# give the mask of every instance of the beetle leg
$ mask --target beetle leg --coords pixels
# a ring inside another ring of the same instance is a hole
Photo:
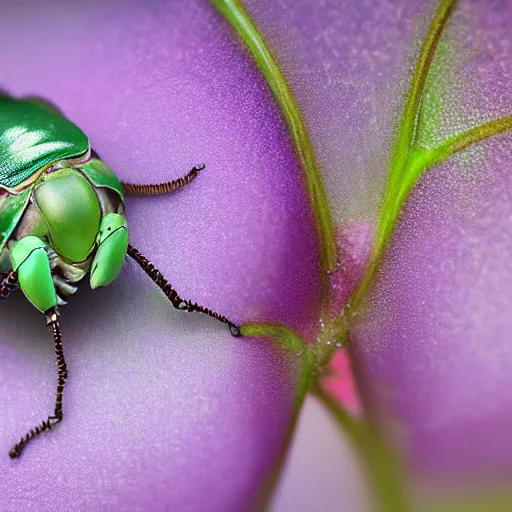
[[[231,334],[236,337],[241,336],[240,326],[232,322],[222,315],[191,301],[180,298],[178,294],[157,268],[144,256],[138,250],[129,244],[127,254],[136,261],[145,272],[164,293],[171,302],[173,306],[177,309],[190,312],[199,312],[207,315],[229,326]]]
[[[63,393],[67,376],[67,369],[62,346],[62,338],[58,316],[58,312],[56,308],[52,308],[47,314],[47,325],[52,325],[55,351],[58,370],[58,380],[56,398],[55,402],[54,413],[30,431],[15,444],[9,453],[11,458],[18,458],[27,443],[42,433],[55,427],[55,425],[61,422],[63,418],[63,410],[62,405]]]
[[[16,272],[18,281],[21,289],[30,302],[38,309],[42,312],[45,313],[56,306],[58,301],[52,277],[51,267],[47,251],[48,246],[44,241],[37,237],[29,235],[16,242],[10,252],[10,256],[13,270]]]
[[[176,180],[173,180],[165,183],[157,184],[140,185],[123,182],[121,182],[125,195],[158,195],[171,193],[183,187],[192,181],[199,173],[201,171],[205,169],[205,164],[196,166],[184,176]]]
[[[11,294],[13,292],[18,288],[18,284],[17,275],[15,271],[11,270],[9,273],[3,275],[0,284],[0,299],[6,300]]]

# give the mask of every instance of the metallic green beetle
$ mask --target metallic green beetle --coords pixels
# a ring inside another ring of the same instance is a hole
[[[76,125],[64,118],[58,110],[47,102],[37,99],[18,100],[7,96],[0,97],[0,297],[5,299],[19,287],[30,302],[46,316],[47,324],[52,325],[58,369],[58,384],[54,413],[25,435],[10,451],[11,458],[18,458],[28,441],[59,423],[63,419],[62,398],[67,372],[62,346],[58,307],[65,304],[65,298],[77,291],[77,283],[87,275],[92,288],[107,286],[117,277],[127,255],[133,258],[165,294],[177,309],[202,312],[228,325],[233,336],[240,336],[240,327],[223,316],[188,300],[182,299],[152,263],[129,244],[124,198],[124,193],[151,195],[172,192],[192,181],[205,166],[196,166],[184,178],[157,185],[137,185],[120,182],[113,172],[92,151],[88,138]]]

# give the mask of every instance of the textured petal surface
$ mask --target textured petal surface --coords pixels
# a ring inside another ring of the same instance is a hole
[[[510,346],[512,290],[510,218],[512,214],[511,179],[512,137],[508,134],[482,143],[455,156],[423,178],[414,190],[404,211],[362,318],[352,335],[366,399],[398,444],[403,447],[409,462],[426,475],[488,478],[509,477],[512,470],[512,445],[510,439],[512,420],[511,394],[512,354]],[[512,101],[508,89],[512,77],[511,48],[512,8],[507,2],[463,2],[448,30],[453,64],[439,124],[430,131],[429,141],[443,140],[446,136],[512,112]]]
[[[512,243],[509,226],[512,214],[511,179],[512,136],[507,135],[476,148],[471,155],[460,155],[425,178],[413,193],[405,210],[364,316],[352,334],[363,374],[372,376],[364,382],[365,395],[380,418],[404,448],[412,465],[433,475],[508,474],[512,468],[512,446],[509,441],[512,424],[512,356],[510,348],[512,293]],[[481,161],[470,164],[467,158],[471,156]]]
[[[512,447],[509,434],[512,418],[510,387],[511,364],[510,343],[510,249],[510,136],[503,136],[462,153],[421,181],[405,211],[368,306],[352,337],[360,367],[357,372],[367,405],[375,409],[375,415],[392,430],[394,438],[417,468],[454,473],[508,471],[512,468]],[[262,2],[255,0],[247,4],[282,65],[303,110],[322,168],[339,236],[341,263],[345,264],[344,230],[357,218],[376,220],[389,163],[391,143],[417,56],[437,3],[428,1],[402,2],[340,2],[335,0]],[[439,94],[424,98],[432,119],[424,119],[420,141],[423,147],[433,147],[455,134],[512,112],[510,85],[512,79],[511,50],[512,9],[509,1],[461,1],[452,19],[431,73]],[[272,6],[273,17],[265,15]]]
[[[410,66],[418,49],[415,37],[423,34],[437,2],[428,0],[358,1],[323,0],[316,2],[305,0],[248,0],[247,5],[281,66],[303,112],[322,171],[334,221],[339,228],[355,218],[376,219],[386,176],[388,159],[393,133],[392,129],[410,77]]]
[[[294,154],[272,98],[253,63],[222,18],[206,2],[170,1],[160,2],[129,1],[78,5],[74,2],[27,2],[1,5],[0,43],[11,50],[0,55],[0,86],[15,95],[38,95],[52,101],[89,135],[96,150],[124,181],[157,182],[179,177],[197,163],[206,162],[207,168],[192,184],[172,197],[127,199],[131,242],[149,256],[183,295],[239,320],[282,320],[300,331],[310,320],[318,293],[317,250],[313,227]],[[2,511],[118,510],[241,511],[251,506],[284,446],[293,412],[297,364],[277,351],[269,340],[232,339],[224,327],[202,317],[177,313],[134,263],[128,262],[119,279],[105,290],[80,290],[63,311],[62,322],[70,377],[65,398],[65,422],[30,446],[18,462],[6,457],[12,443],[52,408],[56,377],[50,332],[44,330],[44,320],[18,296],[2,306],[0,454],[0,507]]]

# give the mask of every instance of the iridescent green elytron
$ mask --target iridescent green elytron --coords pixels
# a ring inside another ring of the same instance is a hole
[[[137,185],[121,183],[114,173],[91,150],[88,138],[79,128],[60,114],[57,109],[41,100],[19,100],[6,96],[0,97],[0,298],[6,298],[19,287],[31,303],[46,316],[48,325],[52,325],[59,373],[55,412],[21,439],[10,452],[11,457],[18,458],[25,444],[42,432],[50,429],[63,419],[62,398],[67,373],[58,318],[58,307],[65,304],[65,299],[77,290],[77,283],[88,275],[91,288],[96,288],[109,285],[119,274],[127,255],[134,259],[162,290],[175,307],[182,310],[202,312],[228,325],[234,337],[240,335],[240,328],[223,316],[188,300],[182,299],[157,269],[136,249],[129,245],[125,210],[124,193],[153,195],[172,192],[193,180],[205,166],[194,167],[184,178],[157,185]]]

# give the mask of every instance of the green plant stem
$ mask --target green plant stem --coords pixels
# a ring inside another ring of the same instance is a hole
[[[374,494],[375,510],[382,512],[410,512],[409,499],[406,492],[405,480],[400,465],[373,425],[367,421],[356,418],[346,411],[320,384],[316,383],[312,388],[312,392],[330,413],[342,432],[349,440],[361,459],[369,481],[369,489]]]
[[[240,0],[212,0],[213,5],[217,8],[233,27],[249,49],[258,67],[264,76],[280,108],[287,125],[303,174],[311,210],[314,216],[319,240],[320,260],[323,271],[324,284],[328,285],[326,273],[335,269],[337,262],[337,252],[331,217],[326,194],[312,145],[298,105],[286,80],[268,46],[257,27],[248,14]]]
[[[242,337],[265,337],[273,340],[277,349],[287,352],[288,356],[286,360],[292,365],[291,373],[295,375],[298,369],[299,374],[295,384],[295,401],[289,428],[280,453],[273,465],[261,487],[258,498],[252,510],[256,511],[267,510],[279,478],[295,429],[300,411],[311,382],[311,378],[316,372],[314,356],[309,347],[296,333],[286,326],[281,324],[264,324],[248,323],[242,325]]]
[[[392,159],[392,171],[390,175],[390,189],[392,189],[395,181],[400,179],[409,157],[409,152],[417,136],[417,127],[418,115],[422,101],[429,71],[433,61],[438,44],[456,5],[456,0],[441,0],[439,7],[429,29],[415,68],[403,113]]]
[[[428,75],[432,63],[440,40],[456,5],[456,0],[441,0],[439,6],[425,38],[420,55],[416,64],[401,120],[391,159],[388,187],[382,208],[376,243],[376,251],[378,256],[386,243],[403,203],[404,197],[397,197],[397,191],[403,181],[416,180],[420,175],[412,175],[410,167],[411,154],[417,137],[417,126]]]
[[[295,414],[297,414],[302,404],[306,393],[310,385],[311,377],[316,370],[315,358],[310,346],[306,343],[292,330],[284,324],[272,324],[268,323],[264,324],[248,323],[242,325],[242,337],[269,337],[273,339],[279,349],[286,351],[294,356],[294,361],[298,361],[301,366],[298,381],[298,387],[296,395]]]
[[[432,150],[417,147],[417,124],[421,114],[422,102],[428,75],[437,47],[456,5],[456,0],[441,0],[436,14],[429,29],[416,65],[397,136],[391,160],[388,187],[383,203],[373,251],[363,277],[351,300],[352,310],[357,310],[379,266],[385,249],[395,227],[400,212],[416,182],[423,173],[442,162],[455,153],[485,139],[512,129],[512,115],[491,121],[448,139],[445,143]]]
[[[444,161],[450,156],[476,143],[493,136],[512,130],[512,115],[490,121],[451,138],[442,145],[431,151],[427,152],[427,157],[425,163],[419,163],[426,169],[430,168]]]
[[[410,160],[411,176],[419,175],[437,165],[442,163],[449,157],[458,152],[463,150],[476,143],[484,140],[490,137],[498,135],[506,131],[512,130],[512,116],[502,118],[493,120],[448,139],[445,143],[433,150],[417,149],[411,156]],[[416,182],[414,179],[405,179],[402,184],[399,190],[398,195],[399,200],[404,203],[413,187]]]

